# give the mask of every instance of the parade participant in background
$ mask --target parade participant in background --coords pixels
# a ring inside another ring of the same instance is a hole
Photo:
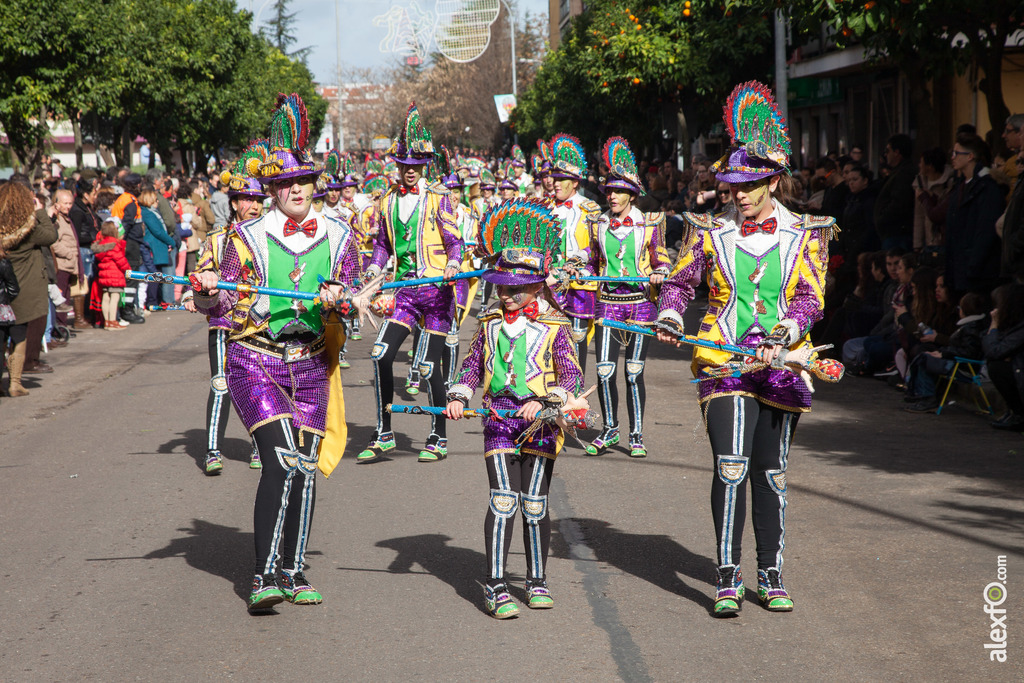
[[[304,560],[315,502],[315,475],[318,463],[327,474],[323,458],[335,464],[345,444],[344,408],[337,359],[341,333],[334,315],[343,290],[360,278],[358,254],[352,229],[338,220],[310,211],[317,173],[307,149],[308,122],[303,101],[295,94],[280,97],[272,119],[269,154],[258,166],[261,180],[274,197],[274,208],[260,218],[235,225],[220,260],[219,280],[299,291],[320,291],[320,303],[217,289],[218,272],[206,271],[195,274],[202,290],[195,295],[196,306],[210,315],[231,318],[231,337],[226,360],[228,388],[237,411],[256,442],[263,464],[254,508],[255,576],[249,600],[250,611],[263,610],[285,599],[296,604],[319,604],[323,599],[304,576]],[[317,275],[327,275],[327,282],[320,286]]]
[[[514,175],[514,167],[510,161],[506,161],[501,167],[499,172],[501,177],[498,187],[501,203],[512,201],[520,196],[520,187]]]
[[[455,207],[455,223],[463,244],[461,271],[465,272],[479,268],[479,263],[475,268],[473,253],[477,245],[476,236],[476,226],[467,207],[461,203],[463,181],[448,150],[443,145],[435,163],[439,170],[441,183],[450,191],[452,203]],[[455,285],[455,295],[457,312],[446,340],[446,346],[448,353],[448,367],[447,382],[450,387],[456,373],[459,348],[459,328],[467,315],[477,289],[477,278],[458,280]]]
[[[593,223],[588,263],[582,270],[582,274],[618,277],[650,277],[650,283],[607,282],[600,285],[595,315],[597,321],[612,320],[629,324],[650,326],[657,316],[657,290],[671,266],[664,246],[665,218],[663,213],[644,213],[634,206],[635,199],[644,193],[632,152],[623,137],[613,137],[606,142],[602,151],[602,162],[610,170],[601,189],[608,199],[610,208]],[[620,347],[625,346],[626,356],[624,372],[628,390],[627,397],[630,457],[642,458],[647,454],[642,435],[646,393],[643,376],[650,337],[601,327],[596,333],[596,350],[600,400],[605,426],[601,434],[586,450],[588,455],[594,455],[619,442],[617,382],[615,376]]]
[[[534,175],[535,179],[540,178],[542,186],[542,192],[540,196],[554,200],[554,179],[551,175],[551,171],[553,167],[550,146],[548,142],[544,140],[537,140],[538,154],[535,159],[539,158],[539,165],[535,161],[534,168]]]
[[[500,203],[499,198],[495,195],[496,181],[493,173],[488,168],[481,168],[479,185],[481,194],[473,206],[473,218],[479,227],[486,212]],[[493,284],[485,280],[480,290],[480,309],[477,317],[481,317],[486,313],[493,289]]]
[[[318,183],[322,181],[326,191],[326,201],[321,210],[327,215],[339,219],[352,229],[357,238],[357,244],[362,242],[358,223],[360,214],[350,200],[355,193],[355,181],[352,175],[341,176],[347,161],[341,157],[337,150],[330,150],[325,158],[323,172]],[[346,341],[342,348],[339,358],[340,367],[346,369],[352,366],[346,359],[348,339],[359,340],[361,336],[358,320],[350,319],[343,322],[346,327]],[[314,194],[314,210],[318,210],[316,200],[317,194]]]
[[[555,216],[561,221],[562,229],[561,247],[553,256],[554,269],[580,269],[586,262],[589,255],[591,222],[597,219],[601,212],[597,204],[578,193],[580,184],[587,174],[587,164],[584,151],[579,141],[573,136],[559,133],[551,141],[552,168],[551,175],[554,181]],[[593,333],[592,324],[595,307],[597,283],[570,282],[555,290],[564,311],[571,319],[576,340],[578,358],[582,371],[586,371],[586,357],[589,338]],[[554,287],[558,281],[554,273],[548,277],[548,285]]]
[[[689,234],[660,296],[659,339],[672,342],[683,329],[683,316],[702,280],[710,287],[708,311],[698,330],[698,338],[757,348],[758,364],[731,363],[729,352],[699,348],[694,351],[693,366],[715,464],[711,498],[719,564],[714,616],[736,615],[745,591],[740,570],[740,544],[746,512],[747,479],[752,491],[752,511],[757,548],[758,598],[770,611],[790,611],[794,606],[781,577],[787,502],[786,470],[790,445],[799,415],[811,408],[810,387],[793,372],[768,366],[785,349],[807,348],[809,330],[822,316],[829,239],[836,233],[834,218],[792,214],[784,205],[788,176],[789,134],[770,91],[756,81],[738,85],[725,105],[725,125],[734,147],[712,167],[719,181],[729,183],[734,202],[720,215],[685,213]]]
[[[395,281],[438,276],[455,277],[461,264],[462,244],[455,223],[455,208],[448,190],[438,183],[428,183],[423,176],[435,153],[431,137],[421,121],[414,103],[409,108],[405,124],[389,155],[399,164],[401,183],[391,187],[382,200],[382,224],[367,273],[368,278],[375,278],[392,258]],[[419,322],[426,336],[424,358],[419,368],[421,375],[429,382],[431,405],[441,406],[445,395],[445,337],[449,333],[455,312],[453,286],[447,282],[400,288],[395,299],[395,311],[382,324],[371,354],[374,368],[378,420],[374,436],[356,460],[368,463],[396,447],[389,414],[384,407],[393,400],[394,386],[393,363],[404,340]],[[421,462],[437,461],[447,456],[446,424],[444,418],[436,417],[431,422],[431,431],[418,457]]]
[[[546,582],[546,561],[551,533],[548,494],[555,459],[561,448],[562,436],[557,428],[535,420],[544,407],[572,409],[587,406],[577,398],[583,387],[582,373],[575,359],[575,347],[568,318],[561,314],[544,280],[552,252],[559,248],[559,224],[546,203],[539,200],[514,200],[490,211],[485,217],[481,236],[489,254],[497,258],[494,268],[483,276],[497,285],[501,307],[485,315],[449,394],[446,415],[459,420],[478,386],[484,386],[483,409],[516,409],[517,417],[484,418],[484,453],[491,499],[484,519],[488,576],[484,587],[486,610],[498,620],[516,616],[520,610],[510,596],[506,580],[507,559],[516,512],[522,510],[528,571],[526,586],[528,607],[536,609],[555,606]]]
[[[218,274],[224,251],[236,225],[258,218],[263,214],[263,201],[269,197],[256,177],[259,162],[269,156],[269,141],[257,140],[245,149],[229,170],[221,174],[220,181],[227,188],[230,210],[229,226],[210,232],[200,252],[196,272],[210,271]],[[223,458],[220,447],[224,439],[231,400],[228,390],[226,359],[232,320],[230,314],[220,316],[208,315],[208,349],[211,377],[206,416],[207,438],[207,451],[204,467],[206,475],[218,475],[223,469]],[[255,443],[250,458],[250,468],[259,470],[262,466],[258,449]],[[182,295],[183,304],[191,311],[196,311],[192,289]],[[252,168],[246,168],[251,159],[253,163]]]
[[[519,196],[525,196],[532,190],[533,184],[533,179],[531,175],[525,172],[526,160],[523,151],[519,145],[513,145],[510,155],[511,179],[515,185]]]
[[[374,243],[380,228],[381,221],[380,214],[383,197],[389,188],[390,184],[381,167],[381,174],[368,174],[362,185],[362,194],[369,197],[371,201],[359,214],[357,224],[357,231],[359,238],[359,248],[364,272],[368,268],[373,249]]]

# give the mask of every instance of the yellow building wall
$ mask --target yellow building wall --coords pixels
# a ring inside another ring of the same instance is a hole
[[[968,73],[953,80],[952,118],[954,131],[950,131],[950,138],[954,134],[956,126],[965,123],[973,123],[977,128],[978,134],[983,137],[992,129],[984,93],[972,87]],[[1002,82],[1004,99],[1011,114],[1024,112],[1024,66],[1018,61],[1021,55],[1015,54],[1013,60],[1004,58],[1003,65]]]

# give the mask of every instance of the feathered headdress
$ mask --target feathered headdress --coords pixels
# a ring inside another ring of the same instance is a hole
[[[539,139],[536,144],[538,149],[532,160],[532,172],[535,178],[541,178],[549,173],[552,167],[552,160],[551,149],[549,143],[543,139]]]
[[[382,175],[368,175],[364,181],[362,187],[362,193],[376,197],[386,192],[390,186],[390,182],[386,176]]]
[[[343,163],[341,156],[338,150],[332,149],[326,155],[324,161],[324,172],[329,178],[326,185],[327,189],[332,190],[337,190],[342,188],[339,177]]]
[[[244,195],[264,198],[268,196],[262,191],[262,186],[256,177],[260,167],[269,157],[269,142],[265,140],[256,140],[244,149],[228,170],[224,170],[219,179],[228,187],[227,195],[232,196]]]
[[[294,93],[290,95],[279,94],[276,107],[272,115],[270,128],[269,159],[260,166],[260,177],[262,181],[267,182],[317,174],[314,163],[306,147],[308,143],[309,125],[305,106],[300,96]]]
[[[394,151],[389,153],[396,162],[411,165],[429,164],[432,159],[434,152],[431,134],[422,123],[417,106],[413,102],[408,109],[405,123],[393,147]]]
[[[440,150],[436,155],[435,166],[438,170],[440,177],[440,182],[449,189],[460,189],[464,186],[462,179],[458,172],[457,165],[450,152],[445,145],[441,145]]]
[[[342,161],[338,172],[340,188],[351,187],[357,187],[359,183],[355,162],[351,157],[345,157]]]
[[[515,174],[513,169],[514,165],[514,161],[510,159],[502,163],[499,168],[499,173],[501,179],[497,187],[501,190],[507,189],[518,190],[518,186],[515,181]]]
[[[385,170],[383,162],[378,159],[369,159],[366,164],[366,176],[375,175],[383,175]]]
[[[554,135],[551,141],[552,168],[551,175],[558,178],[566,178],[581,180],[587,175],[587,165],[585,152],[580,142],[576,137],[562,133]]]
[[[718,174],[718,180],[730,183],[739,183],[759,180],[788,171],[788,160],[791,153],[791,145],[787,124],[769,88],[755,80],[738,85],[729,96],[723,109],[725,126],[733,146],[729,153],[713,164],[710,170]]]
[[[497,257],[494,267],[482,276],[486,281],[501,285],[514,285],[541,282],[546,278],[551,262],[551,252],[561,245],[560,221],[554,216],[548,202],[538,199],[520,199],[508,201],[489,210],[482,218],[480,232],[484,249],[492,256]]]
[[[607,188],[621,188],[639,195],[644,194],[643,187],[638,174],[635,157],[625,139],[617,136],[608,139],[602,149],[601,156],[602,162],[609,169],[604,184],[599,187],[603,191]]]
[[[516,144],[511,148],[510,157],[512,165],[521,167],[525,167],[526,163],[525,157],[523,151],[520,146]]]
[[[479,185],[481,189],[487,189],[494,190],[496,185],[496,180],[493,172],[483,166],[480,170],[480,176]]]

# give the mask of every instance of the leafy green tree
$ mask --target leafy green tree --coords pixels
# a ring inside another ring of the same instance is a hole
[[[713,0],[694,0],[691,4],[674,0],[599,0],[587,4],[588,10],[574,20],[557,50],[550,52],[538,70],[533,85],[521,95],[512,119],[522,139],[535,139],[562,130],[578,135],[588,149],[594,149],[607,137],[618,133],[628,138],[637,151],[661,143],[661,125],[653,125],[664,115],[684,110],[691,128],[706,129],[721,121],[721,104],[735,83],[753,78],[766,79],[770,73],[771,24],[763,10],[741,7],[729,9]]]
[[[290,52],[288,50],[297,40],[294,31],[295,12],[287,12],[291,0],[275,0],[273,7],[273,17],[267,21],[267,26],[271,43],[283,54],[297,59],[305,63],[311,48],[311,46]]]

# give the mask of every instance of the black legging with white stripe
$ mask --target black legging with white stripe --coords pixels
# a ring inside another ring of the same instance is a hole
[[[276,573],[279,559],[281,571],[292,573],[303,570],[304,555],[314,510],[316,463],[320,437],[306,432],[302,435],[303,443],[299,444],[300,437],[290,418],[282,418],[259,427],[252,432],[263,463],[254,508],[254,536],[257,574]]]
[[[751,512],[756,541],[758,569],[781,568],[785,537],[786,482],[785,475],[790,445],[799,414],[768,406],[754,398],[745,396],[725,396],[711,399],[704,406],[706,423],[715,462],[715,475],[712,483],[711,504],[716,533],[719,566],[739,565],[742,533],[745,523],[747,478],[751,483]]]

